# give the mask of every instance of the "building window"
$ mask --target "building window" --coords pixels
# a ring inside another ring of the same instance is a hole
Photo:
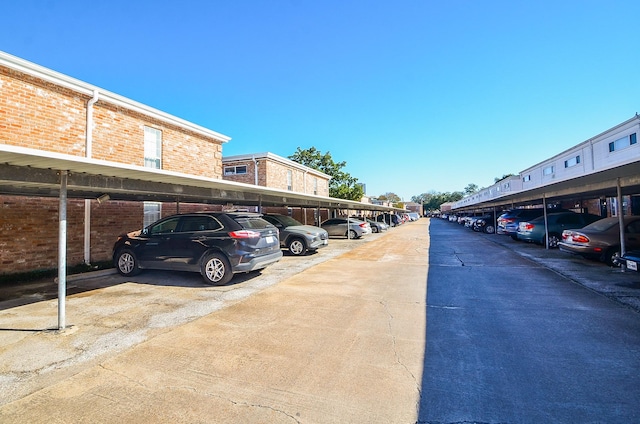
[[[621,138],[609,143],[609,152],[612,152],[620,150],[635,144],[637,143],[637,133],[633,133],[628,136]]]
[[[144,126],[144,166],[157,169],[161,169],[162,138],[162,131],[157,129]]]
[[[318,194],[318,178],[316,177],[314,177],[313,182],[313,194],[316,195]]]
[[[543,170],[543,175],[549,175],[553,174],[555,170],[553,165],[546,167]]]
[[[232,166],[224,167],[224,175],[238,175],[247,174],[247,167],[246,165],[243,165],[239,166]]]
[[[564,161],[564,166],[565,168],[569,168],[577,165],[580,164],[580,157],[579,155]]]
[[[531,176],[529,175],[525,175],[527,176],[523,177],[523,182],[527,182],[531,180]]]
[[[146,227],[160,219],[161,215],[161,203],[157,202],[144,202],[144,212],[143,227]]]
[[[287,172],[287,190],[292,191],[293,191],[293,185],[292,180],[293,180],[292,176],[292,172],[293,171],[289,170]]]

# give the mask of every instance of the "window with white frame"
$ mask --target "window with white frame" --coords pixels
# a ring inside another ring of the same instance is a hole
[[[224,175],[238,175],[247,174],[247,166],[245,165],[240,165],[236,166],[228,166],[224,167]]]
[[[543,169],[543,175],[545,175],[545,176],[553,174],[555,170],[555,167],[552,165],[548,166]]]
[[[565,168],[569,168],[577,165],[580,164],[580,156],[578,155],[576,156],[571,158],[564,161],[564,166]]]
[[[293,177],[292,172],[293,171],[289,170],[287,172],[287,190],[292,191],[293,191]]]
[[[527,182],[531,180],[531,176],[530,174],[523,177],[523,182]]]
[[[609,152],[612,152],[620,150],[635,144],[637,144],[637,133],[633,133],[629,135],[621,138],[609,143]]]
[[[144,166],[152,168],[161,169],[162,138],[162,131],[157,129],[144,126]]]
[[[316,177],[314,177],[313,182],[313,194],[316,195],[318,194],[318,178]]]

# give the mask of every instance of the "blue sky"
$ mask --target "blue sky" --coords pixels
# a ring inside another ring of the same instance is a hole
[[[3,2],[0,18],[0,50],[124,96],[232,137],[223,147],[224,156],[268,151],[285,157],[312,146],[347,164],[344,170],[366,185],[370,197],[392,192],[407,200],[420,193],[462,191],[470,182],[485,188],[504,174],[516,173],[610,128],[640,112],[639,56],[638,52],[640,4],[637,0],[433,1],[367,1],[239,0],[127,1],[25,0]]]

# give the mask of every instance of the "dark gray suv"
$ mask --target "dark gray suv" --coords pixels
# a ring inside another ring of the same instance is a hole
[[[308,252],[317,250],[328,245],[328,235],[327,231],[319,227],[303,224],[289,216],[277,214],[263,214],[263,219],[271,223],[279,230],[280,242],[282,247],[287,249],[292,255],[304,255]]]
[[[235,212],[203,212],[169,216],[158,221],[143,229],[119,236],[113,248],[113,262],[119,273],[125,276],[133,276],[143,269],[160,269],[199,272],[208,284],[225,284],[230,281],[234,273],[248,272],[261,269],[279,260],[282,256],[277,229],[258,214]]]

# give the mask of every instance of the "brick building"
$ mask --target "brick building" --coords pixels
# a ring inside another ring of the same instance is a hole
[[[0,144],[142,167],[155,168],[212,178],[222,178],[222,144],[228,141],[228,137],[109,92],[6,54],[0,54]],[[58,254],[58,198],[24,196],[0,195],[0,231],[5,235],[0,243],[0,274],[55,268]],[[141,226],[165,213],[175,212],[175,205],[156,202],[135,202],[113,201],[100,203],[96,200],[68,199],[68,240],[67,264],[109,261],[113,243],[118,234]],[[201,209],[206,206],[190,205],[185,209]]]
[[[299,193],[321,196],[329,196],[329,186],[330,176],[321,172],[285,158],[269,152],[230,156],[224,156],[222,160],[223,170],[223,179],[238,182],[279,189]],[[329,217],[329,211],[317,208],[265,207],[261,209],[265,212],[281,213],[288,215],[306,224],[318,224]]]
[[[333,208],[367,209],[373,206],[328,197],[328,176],[271,154],[264,156],[264,183],[272,188],[223,178],[222,149],[229,137],[121,96],[10,55],[0,52],[0,234],[0,275],[59,267],[60,259],[68,266],[110,261],[113,243],[119,234],[139,228],[169,214],[199,210],[218,210],[239,205],[277,208],[281,212],[293,214],[285,205],[297,208],[300,219],[308,223],[320,219],[320,207],[326,215]],[[65,221],[64,256],[59,255],[60,221]]]

